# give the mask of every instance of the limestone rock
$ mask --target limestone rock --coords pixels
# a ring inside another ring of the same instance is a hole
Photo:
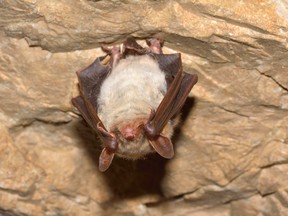
[[[288,4],[286,0],[239,1],[200,0],[156,1],[147,0],[143,1],[126,0],[94,1],[61,0],[57,1],[25,0],[1,0],[0,5],[0,110],[0,215],[133,215],[137,216],[156,215],[228,215],[272,215],[281,216],[287,214],[288,168],[288,62]],[[98,138],[81,118],[71,104],[70,99],[78,93],[76,72],[89,64],[98,56],[103,54],[99,48],[100,44],[119,44],[130,35],[142,39],[158,36],[165,40],[164,52],[181,52],[185,71],[198,74],[199,80],[183,110],[181,127],[174,136],[176,156],[169,161],[153,155],[144,160],[134,162],[116,159],[107,173],[100,173],[97,168],[100,149]]]

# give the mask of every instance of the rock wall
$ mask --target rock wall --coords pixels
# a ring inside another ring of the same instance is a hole
[[[17,215],[86,216],[90,215],[151,216],[169,215],[218,216],[267,215],[280,216],[288,214],[288,44],[288,0],[267,0],[249,1],[209,0],[145,1],[127,0],[123,1],[63,0],[46,1],[42,0],[0,0],[0,198],[0,215]],[[134,162],[116,159],[109,170],[103,174],[98,171],[99,141],[69,102],[78,92],[75,72],[91,63],[95,58],[104,53],[98,48],[102,44],[118,44],[130,36],[142,39],[158,36],[165,40],[164,52],[181,52],[185,71],[197,70],[200,78],[183,110],[182,125],[174,138],[176,156],[171,160],[165,160],[155,155],[141,161]]]

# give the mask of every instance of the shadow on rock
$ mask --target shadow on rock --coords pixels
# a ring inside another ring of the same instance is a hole
[[[161,186],[162,181],[165,176],[165,166],[169,160],[163,158],[156,153],[147,156],[145,159],[134,161],[122,159],[123,158],[114,157],[112,164],[107,171],[103,173],[99,173],[99,175],[103,175],[111,190],[115,195],[115,199],[124,198],[131,198],[149,194],[153,194],[162,195]],[[83,141],[83,144],[87,150],[88,154],[94,162],[95,166],[95,172],[97,172],[98,166],[98,161],[101,151],[100,140],[84,121],[82,121],[77,124],[76,128],[77,132]],[[173,144],[177,143],[177,139],[181,136],[181,124],[183,124],[187,118],[195,102],[193,98],[188,98],[182,110],[181,121],[180,127],[176,129],[175,134],[173,137]]]
[[[168,160],[163,158],[156,154],[152,154],[143,159],[135,161],[127,160],[115,156],[111,165],[107,171],[103,173],[99,173],[99,175],[103,175],[107,183],[115,195],[115,198],[125,198],[136,197],[141,196],[147,194],[157,194],[161,195],[161,182],[165,174],[165,166]],[[95,134],[84,121],[79,121],[75,126],[76,133],[77,133],[83,142],[84,147],[87,151],[87,153],[92,160],[95,166],[95,172],[98,172],[98,162],[100,154],[102,149],[100,145],[100,139],[98,138],[96,132]]]
[[[188,118],[193,110],[194,105],[195,107],[196,102],[195,98],[188,97],[184,105],[181,110],[180,121],[179,126],[175,129],[173,137],[172,136],[172,141],[174,145],[174,148],[177,148],[177,140],[179,140],[179,139],[181,135],[181,129],[185,122]]]

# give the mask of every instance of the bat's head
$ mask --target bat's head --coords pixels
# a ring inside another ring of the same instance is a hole
[[[146,128],[147,122],[147,118],[141,118],[128,121],[124,121],[116,125],[111,131],[115,135],[118,145],[117,149],[115,153],[119,156],[125,158],[134,160],[137,159],[142,158],[146,155],[155,151],[165,158],[171,158],[174,153],[172,144],[170,138],[173,132],[174,125],[170,120],[159,135],[153,138],[147,134]]]
[[[116,152],[117,155],[124,158],[135,160],[141,158],[142,158],[149,153],[153,152],[153,149],[149,143],[145,134],[144,125],[146,124],[147,120],[148,119],[142,118],[138,118],[140,119],[136,119],[129,121],[122,122],[118,124],[112,129],[112,133],[114,133],[116,137],[118,144],[118,148]]]
[[[123,158],[135,160],[143,157],[148,154],[156,151],[160,155],[165,158],[172,158],[174,154],[173,146],[170,139],[172,135],[175,122],[170,120],[159,135],[151,133],[147,129],[149,125],[149,117],[148,120],[144,118],[145,119],[136,119],[132,121],[124,121],[120,123],[115,126],[108,132],[102,127],[98,123],[98,130],[102,135],[104,143],[104,148],[101,153],[99,160],[99,168],[101,172],[107,170],[111,163],[115,154]]]

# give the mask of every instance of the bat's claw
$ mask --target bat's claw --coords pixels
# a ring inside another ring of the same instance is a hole
[[[147,54],[147,49],[142,47],[142,46],[138,44],[134,38],[128,38],[123,44],[123,52],[124,56],[129,55],[142,55]]]
[[[101,49],[105,52],[110,56],[110,65],[113,69],[116,66],[119,61],[121,57],[121,51],[120,47],[116,47],[114,46],[113,48],[109,48],[105,46],[101,46]]]
[[[150,51],[156,54],[163,54],[162,49],[163,43],[164,42],[159,39],[153,38],[151,39],[147,39],[146,42],[149,47]]]

